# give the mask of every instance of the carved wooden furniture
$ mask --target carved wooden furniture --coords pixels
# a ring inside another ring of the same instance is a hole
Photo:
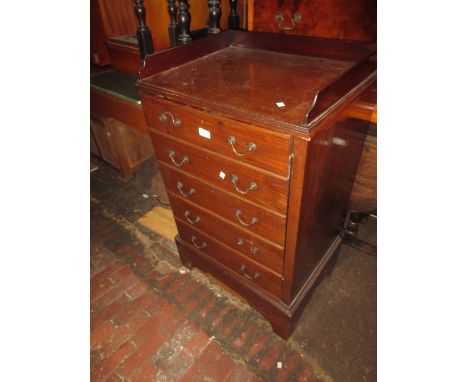
[[[229,29],[233,29],[235,30],[240,28],[240,17],[238,12],[237,9],[238,0],[231,0],[229,1],[230,7],[230,12],[228,18],[228,27]]]
[[[191,8],[189,1],[179,1],[167,0],[168,5],[167,7],[169,18],[168,31],[170,46],[176,46],[180,44],[185,44],[189,43],[193,40],[203,37],[207,35],[220,33],[222,29],[239,29],[241,24],[241,15],[244,16],[244,12],[239,13],[237,10],[239,0],[232,0],[228,2],[222,2],[218,0],[208,0],[208,19],[205,26],[201,27],[199,23],[195,29],[191,26],[192,13],[198,16],[203,8],[203,3],[196,3],[197,7],[195,9]],[[221,17],[226,10],[229,3],[229,11],[226,18]],[[244,9],[246,4],[244,0],[240,0],[241,8]]]
[[[134,0],[135,8],[134,6],[135,13],[137,17],[138,23],[136,35],[138,41],[138,45],[140,53],[140,57],[143,61],[146,55],[154,53],[152,37],[150,30],[146,24],[146,9],[143,0]]]
[[[356,118],[358,118],[369,121],[369,127],[364,146],[363,151],[353,187],[349,208],[350,212],[364,212],[377,213],[377,106],[377,102],[376,98],[377,94],[376,83],[374,83],[364,94],[356,109]]]
[[[368,41],[376,42],[377,32],[377,0],[329,0],[325,1],[319,0],[249,0],[249,30],[264,32],[269,32],[332,38]]]
[[[137,84],[156,153],[180,233],[176,239],[182,263],[210,273],[241,295],[270,321],[275,331],[283,337],[288,337],[319,275],[328,261],[339,248],[342,239],[340,234],[368,123],[353,116],[353,108],[376,77],[375,44],[295,36],[227,31],[147,57]]]
[[[137,24],[130,34],[121,35],[110,37],[107,42],[107,46],[111,62],[112,67],[120,71],[130,74],[137,74],[142,60],[148,54],[154,53],[153,42],[151,32],[146,23],[146,9],[143,0],[133,0],[134,8],[133,6],[134,19],[136,15]]]
[[[133,174],[141,165],[145,161],[154,155],[139,97],[134,86],[137,77],[111,70],[91,76],[91,152],[122,172],[122,177],[126,178]]]
[[[363,149],[359,165],[356,174],[348,207],[349,219],[346,225],[344,240],[347,244],[367,253],[373,255],[377,255],[377,247],[356,238],[360,222],[366,222],[370,214],[377,214],[377,108],[376,103],[377,90],[375,81],[363,95],[352,111],[353,117],[369,122],[369,128],[365,138]]]
[[[239,28],[245,20],[246,0],[223,2],[212,0],[207,0],[196,2],[170,0],[166,1],[154,0],[129,0],[91,0],[91,62],[98,65],[106,65],[111,64],[113,68],[127,73],[136,75],[141,65],[140,60],[147,54],[153,53],[154,49],[161,50],[211,34],[218,33],[222,30]]]
[[[231,1],[208,0],[200,1],[183,1],[167,0],[167,16],[161,7],[162,2],[158,3],[154,0],[146,0],[149,15],[148,24],[153,31],[153,39],[158,41],[155,46],[159,49],[186,43],[204,36],[218,33],[222,30],[233,29],[237,29],[244,25],[247,0]],[[155,12],[159,18],[156,24]],[[167,37],[168,35],[168,43],[163,42]],[[183,36],[179,39],[181,32]],[[165,32],[167,28],[167,35]]]
[[[147,54],[154,52],[151,33],[146,23],[146,10],[142,0],[91,0],[91,62],[97,65],[106,65],[111,64],[116,69],[132,74],[136,74],[141,64],[139,60]]]

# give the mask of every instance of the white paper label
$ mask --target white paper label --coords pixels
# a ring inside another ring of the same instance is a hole
[[[281,102],[276,102],[277,107],[282,108],[286,106],[284,102],[280,101]]]
[[[332,142],[336,145],[342,146],[346,146],[346,141],[344,139],[335,137],[336,138],[333,138]]]
[[[220,178],[225,179],[225,175],[227,175],[222,171],[220,171],[219,176]]]
[[[207,130],[201,127],[198,128],[199,134],[199,135],[205,138],[210,139],[211,139],[211,135],[210,131]]]

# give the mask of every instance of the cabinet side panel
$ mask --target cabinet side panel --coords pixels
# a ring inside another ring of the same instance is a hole
[[[365,141],[361,158],[354,182],[349,208],[350,211],[375,213],[377,210],[377,137],[371,134],[367,134]],[[369,132],[372,128],[375,132],[375,124],[370,124]]]
[[[303,192],[300,211],[291,294],[292,298],[296,295],[308,278],[314,271],[338,235],[343,224],[355,174],[359,163],[365,135],[368,127],[368,122],[348,117],[349,107],[321,128],[312,138],[308,146],[304,174]]]
[[[108,126],[112,120],[109,118],[100,117],[96,115],[91,115],[91,129],[95,139],[100,155],[101,159],[107,162],[113,166],[119,169],[119,163],[117,155],[112,143],[112,139],[110,130]]]

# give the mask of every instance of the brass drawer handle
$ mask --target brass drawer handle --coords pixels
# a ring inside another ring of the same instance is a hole
[[[187,210],[185,210],[184,215],[187,221],[191,224],[198,224],[201,220],[202,219],[198,216],[196,216],[195,220],[192,220],[190,217],[190,212]]]
[[[240,209],[236,209],[235,214],[238,220],[242,225],[247,226],[255,224],[259,221],[258,220],[256,217],[252,217],[248,223],[244,222],[240,217],[241,215],[241,211]]]
[[[234,146],[236,142],[236,140],[234,136],[229,136],[227,141],[231,146],[234,153],[238,156],[242,157],[246,155],[247,153],[247,152],[241,153],[243,152],[238,152]],[[247,145],[247,151],[250,152],[252,152],[256,150],[256,144],[252,142],[249,142]]]
[[[243,245],[245,241],[246,242],[249,244],[250,244],[250,250],[253,254],[257,254],[259,251],[259,249],[254,245],[253,241],[247,239],[239,238],[237,242],[238,245]]]
[[[207,243],[203,241],[201,245],[197,244],[197,240],[196,236],[192,236],[191,240],[194,246],[199,249],[202,249],[207,247]]]
[[[236,175],[232,175],[231,180],[231,181],[234,185],[238,193],[245,195],[246,194],[250,191],[256,190],[257,188],[257,186],[255,182],[251,182],[247,190],[244,191],[238,188],[237,184],[238,180],[238,178]]]
[[[159,120],[163,122],[163,121],[167,121],[168,117],[168,115],[171,119],[172,124],[175,126],[180,126],[181,124],[181,120],[174,117],[172,113],[168,111],[165,111],[159,115]]]
[[[184,164],[189,163],[190,160],[189,160],[188,156],[184,155],[181,162],[177,163],[174,158],[176,155],[175,151],[172,151],[172,149],[169,153],[169,157],[175,166],[180,167],[182,167]]]
[[[190,189],[188,193],[186,193],[183,191],[183,187],[184,187],[182,182],[180,181],[177,182],[177,187],[181,195],[186,198],[192,195],[196,192],[195,189],[191,188]]]
[[[296,23],[300,22],[303,16],[299,13],[294,14],[293,18],[291,18],[291,23],[288,27],[283,24],[284,20],[284,16],[282,12],[278,12],[276,15],[276,20],[278,21],[278,25],[279,29],[286,30],[294,30],[296,27]]]
[[[240,269],[242,273],[247,279],[252,280],[258,279],[260,276],[259,272],[255,272],[254,276],[252,276],[248,275],[245,271],[246,270],[246,266],[243,264],[242,263]]]

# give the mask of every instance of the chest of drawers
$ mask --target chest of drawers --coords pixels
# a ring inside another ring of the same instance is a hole
[[[340,234],[354,176],[359,160],[367,123],[353,117],[349,111],[376,76],[373,44],[266,34],[230,31],[147,57],[137,84],[150,133],[177,223],[179,234],[176,240],[182,262],[189,267],[196,267],[215,276],[242,296],[268,319],[277,333],[287,339],[320,273],[341,244]]]

